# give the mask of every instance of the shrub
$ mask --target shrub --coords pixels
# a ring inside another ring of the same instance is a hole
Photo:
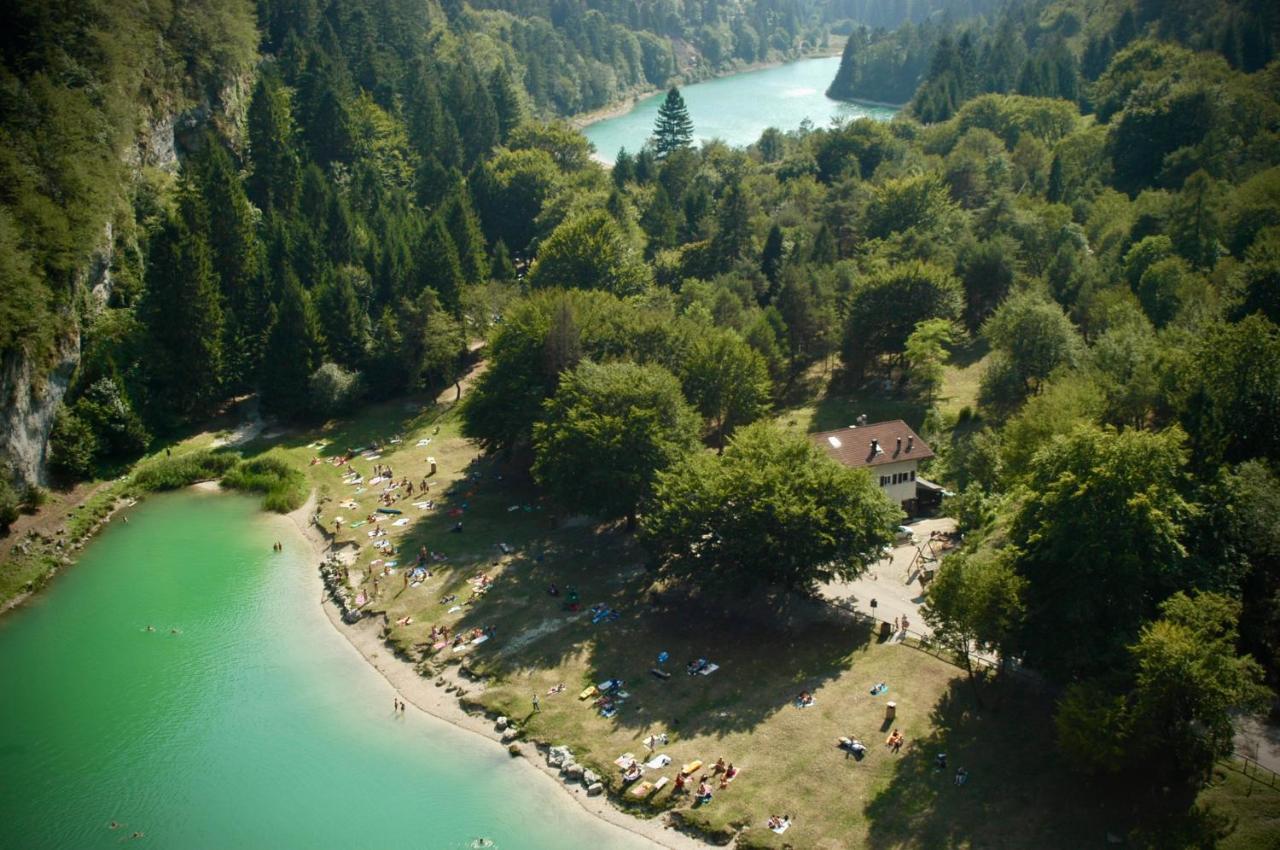
[[[263,508],[280,513],[287,513],[302,505],[306,497],[306,484],[304,475],[283,458],[265,456],[240,462],[224,474],[221,484],[232,489],[263,494]]]
[[[359,372],[346,370],[333,362],[325,362],[309,378],[309,395],[312,408],[318,415],[327,417],[346,412],[363,391],[363,382]]]
[[[158,458],[139,465],[133,476],[133,483],[143,490],[158,491],[177,489],[197,482],[218,478],[236,464],[237,458],[234,454],[219,453],[209,450],[201,450],[171,457]]]
[[[17,495],[6,474],[0,470],[0,532],[7,533],[12,523],[16,521],[19,515],[19,504]]]
[[[98,443],[91,426],[67,407],[59,407],[48,442],[48,462],[54,471],[75,479],[84,479],[92,476]]]

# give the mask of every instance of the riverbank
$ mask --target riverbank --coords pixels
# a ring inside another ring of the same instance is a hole
[[[716,71],[706,75],[686,80],[682,77],[677,85],[681,87],[729,77],[744,73],[781,67],[798,62],[840,55],[843,49],[843,41],[836,45],[829,45],[806,52],[796,57],[744,64]],[[651,86],[628,92],[619,100],[598,109],[570,116],[567,120],[570,125],[580,130],[584,129],[592,124],[626,115],[641,101],[667,90],[663,87]]]
[[[576,807],[615,827],[652,842],[654,846],[676,850],[704,850],[708,844],[680,832],[660,819],[642,820],[616,809],[605,796],[589,797],[580,785],[563,781],[558,771],[548,766],[534,744],[523,740],[504,744],[500,731],[489,718],[466,710],[458,698],[483,688],[483,684],[463,678],[456,667],[443,671],[433,680],[420,675],[411,662],[397,655],[381,636],[383,618],[364,618],[353,624],[344,623],[341,612],[325,590],[322,583],[318,583],[322,608],[331,625],[368,664],[387,680],[406,702],[434,718],[481,737],[508,751],[514,746],[520,755],[512,757],[523,765],[522,770],[532,770],[564,791],[563,805]],[[312,558],[317,567],[331,551],[330,541],[312,521],[317,506],[314,491],[305,504],[287,515],[310,546]]]

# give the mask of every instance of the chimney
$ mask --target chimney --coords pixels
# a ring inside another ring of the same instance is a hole
[[[907,449],[908,453],[912,450],[914,441],[914,436],[908,436]]]
[[[870,447],[872,455],[878,454],[880,450],[879,447],[878,440],[873,439],[870,443]]]
[[[896,438],[896,442],[895,455],[901,453],[902,447],[902,439],[900,436]]]

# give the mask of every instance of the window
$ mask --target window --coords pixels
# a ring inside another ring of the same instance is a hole
[[[915,482],[916,478],[916,473],[913,469],[909,474],[910,476],[910,480]]]
[[[883,487],[888,486],[889,482],[889,476],[880,476],[880,486]]]

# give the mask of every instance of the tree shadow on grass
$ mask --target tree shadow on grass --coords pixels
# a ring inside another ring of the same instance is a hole
[[[686,735],[723,735],[752,730],[778,711],[790,708],[800,691],[814,692],[852,667],[854,654],[868,645],[873,635],[868,624],[808,600],[798,600],[786,612],[747,598],[730,610],[681,595],[671,600],[631,607],[620,620],[605,627],[591,645],[590,665],[597,680],[623,678],[631,698],[612,720],[616,728],[631,728],[638,733],[651,728],[664,728]],[[701,658],[720,666],[711,675],[689,674],[688,664]],[[652,673],[660,652],[670,656],[661,668],[671,676],[663,679]]]
[[[1013,681],[981,683],[983,708],[976,704],[972,684],[957,678],[939,700],[930,716],[932,731],[927,738],[908,743],[888,785],[866,804],[864,812],[869,824],[867,847],[874,849],[912,847],[929,848],[978,847],[1005,848],[1074,848],[1106,846],[1110,835],[1130,847],[1155,848],[1211,847],[1231,828],[1222,815],[1206,807],[1156,812],[1142,790],[1127,782],[1105,782],[1072,772],[1057,752],[1050,698]],[[956,771],[963,766],[968,775],[964,785],[956,785]],[[938,753],[946,753],[946,768],[937,767]]]

